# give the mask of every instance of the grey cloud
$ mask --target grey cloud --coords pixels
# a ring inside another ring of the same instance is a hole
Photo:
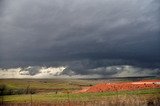
[[[118,66],[124,66],[128,65],[129,66],[138,67],[142,69],[146,69],[151,70],[157,69],[158,68],[154,66],[159,66],[159,64],[152,64],[143,62],[139,62],[130,60],[116,59],[93,59],[95,60],[91,59],[93,60],[84,60],[68,62],[67,68],[61,73],[63,74],[67,74],[68,72],[68,75],[77,75],[75,74],[87,75],[92,73],[96,74],[96,73],[101,75],[105,75],[105,71],[103,71],[107,68],[105,67],[112,67],[113,65],[112,71],[111,69],[112,73],[108,73],[108,75],[115,74],[120,70],[113,69],[116,68]],[[97,70],[99,71],[94,71]],[[139,71],[141,71],[140,69]]]
[[[156,68],[158,69],[152,69],[137,67],[132,66],[128,65],[118,65],[116,66],[100,67],[95,68],[91,69],[85,70],[86,73],[84,73],[81,71],[77,70],[65,69],[62,73],[62,75],[67,75],[71,76],[78,75],[98,75],[102,77],[102,78],[107,77],[128,77],[143,76],[155,76],[159,77],[160,71],[160,69]]]
[[[106,67],[116,65],[132,65],[136,67],[155,69],[160,67],[160,29],[160,17],[159,13],[160,9],[160,4],[159,0],[121,0],[72,0],[67,1],[63,0],[47,0],[43,1],[35,0],[14,0],[2,1],[0,3],[0,67],[11,67],[42,66],[68,66],[65,73],[67,72],[71,74],[81,73],[82,74],[88,74],[94,72],[94,69],[101,67]],[[30,73],[33,75],[36,73]],[[96,73],[101,72],[100,70]],[[71,70],[71,73],[68,70]]]
[[[35,66],[28,66],[30,67],[23,68],[18,72],[22,75],[28,75],[32,76],[37,74],[41,72],[40,71],[41,67]]]
[[[115,66],[99,67],[87,69],[86,68],[85,73],[81,71],[77,70],[73,70],[65,67],[39,67],[31,66],[24,68],[15,68],[1,69],[0,67],[0,77],[3,78],[58,78],[60,77],[65,78],[69,77],[88,78],[97,78],[120,77],[138,77],[153,76],[160,77],[160,70],[159,68],[153,69],[137,67],[129,65],[119,65]]]

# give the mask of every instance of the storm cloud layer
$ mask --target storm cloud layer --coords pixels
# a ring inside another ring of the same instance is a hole
[[[158,0],[66,0],[13,0],[0,0],[0,67],[4,68],[21,67],[36,66],[40,67],[44,66],[51,67],[49,66],[58,67],[63,66],[67,67],[63,73],[73,73],[85,75],[92,73],[97,69],[101,71],[96,71],[96,72],[103,75],[104,71],[106,67],[121,65],[129,65],[136,67],[152,70],[156,70],[160,68],[160,1]],[[33,74],[38,71],[34,70],[34,72],[30,71]]]

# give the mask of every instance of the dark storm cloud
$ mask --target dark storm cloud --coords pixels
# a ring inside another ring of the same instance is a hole
[[[75,71],[75,68],[74,70],[70,69],[66,69],[60,74],[65,75],[71,75],[69,76],[79,75],[83,76],[84,75],[99,75],[101,77],[126,77],[141,76],[155,76],[159,77],[160,73],[160,70],[158,69],[152,69],[151,71],[151,69],[136,67],[131,66],[127,65],[118,65],[116,66],[100,67],[92,69],[85,69],[85,73],[81,71]]]
[[[85,74],[91,73],[89,69],[95,69],[99,67],[103,67],[117,65],[132,65],[145,68],[160,68],[160,17],[159,13],[160,9],[160,4],[159,0],[85,0],[47,0],[43,1],[35,0],[9,0],[5,1],[1,0],[0,3],[0,67],[17,67],[21,66],[23,67],[31,65],[32,66],[38,65],[43,66],[68,66],[67,70],[72,70],[76,73]]]

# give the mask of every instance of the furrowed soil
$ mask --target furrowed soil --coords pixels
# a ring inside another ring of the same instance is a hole
[[[100,92],[115,91],[127,91],[125,90],[129,91],[136,90],[147,89],[160,88],[160,80],[143,80],[141,81],[133,82],[129,82],[113,83],[105,83],[97,84],[97,85],[86,88],[83,89],[78,92],[80,93],[95,92]]]

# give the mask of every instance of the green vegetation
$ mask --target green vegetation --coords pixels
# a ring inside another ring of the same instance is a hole
[[[73,91],[74,90],[78,90],[82,88],[83,87],[92,85],[96,84],[96,83],[89,81],[79,80],[69,79],[65,80],[67,79],[19,79],[21,80],[17,79],[8,79],[2,80],[1,78],[0,83],[0,88],[5,87],[5,89],[3,91],[3,95],[9,95],[26,94],[30,94],[32,91],[32,94],[37,93],[48,92],[46,93],[50,92],[54,92],[56,93],[65,92],[67,90]]]
[[[2,105],[7,103],[10,104],[19,105],[19,103],[22,103],[20,106],[23,105],[21,106],[25,105],[23,103],[33,103],[33,105],[37,105],[37,106],[42,103],[50,103],[51,106],[55,103],[64,103],[65,106],[65,103],[78,103],[77,105],[82,105],[86,103],[96,104],[97,103],[100,105],[104,103],[108,103],[109,105],[113,104],[114,105],[122,103],[121,104],[123,105],[129,103],[133,103],[133,105],[137,105],[142,104],[142,105],[147,104],[149,103],[154,104],[160,103],[160,88],[158,89],[148,89],[132,91],[127,91],[109,92],[89,93],[72,93],[75,91],[82,89],[83,87],[87,87],[99,83],[103,83],[106,81],[102,80],[92,80],[72,79],[22,79],[20,80],[16,79],[1,79],[0,82],[0,97],[1,103]],[[118,80],[115,81],[119,82]],[[96,102],[97,101],[98,101],[100,102]]]
[[[108,92],[92,93],[88,93],[74,94],[68,93],[70,94],[64,93],[56,94],[52,92],[50,93],[44,93],[34,94],[32,95],[33,101],[49,102],[54,101],[66,101],[68,100],[68,96],[69,96],[69,100],[74,101],[81,101],[98,100],[105,99],[109,97],[118,95],[119,97],[122,96],[127,96],[125,95],[129,96],[133,95],[135,96],[144,94],[147,95],[149,94],[158,96],[159,93],[160,95],[160,89],[148,89],[150,90],[145,90],[129,91],[112,92]],[[5,96],[4,99],[5,102],[30,102],[30,96],[29,94],[27,95],[15,95]]]
[[[17,88],[15,89],[20,88],[24,88],[28,85],[30,85],[31,88],[36,88],[34,89],[38,88],[39,90],[39,88],[44,89],[53,88],[51,89],[58,88],[76,88],[80,86],[87,86],[91,84],[96,84],[95,82],[88,80],[83,80],[69,79],[65,80],[67,79],[1,79],[0,82],[0,84],[5,84],[10,88],[14,88],[12,89]]]

